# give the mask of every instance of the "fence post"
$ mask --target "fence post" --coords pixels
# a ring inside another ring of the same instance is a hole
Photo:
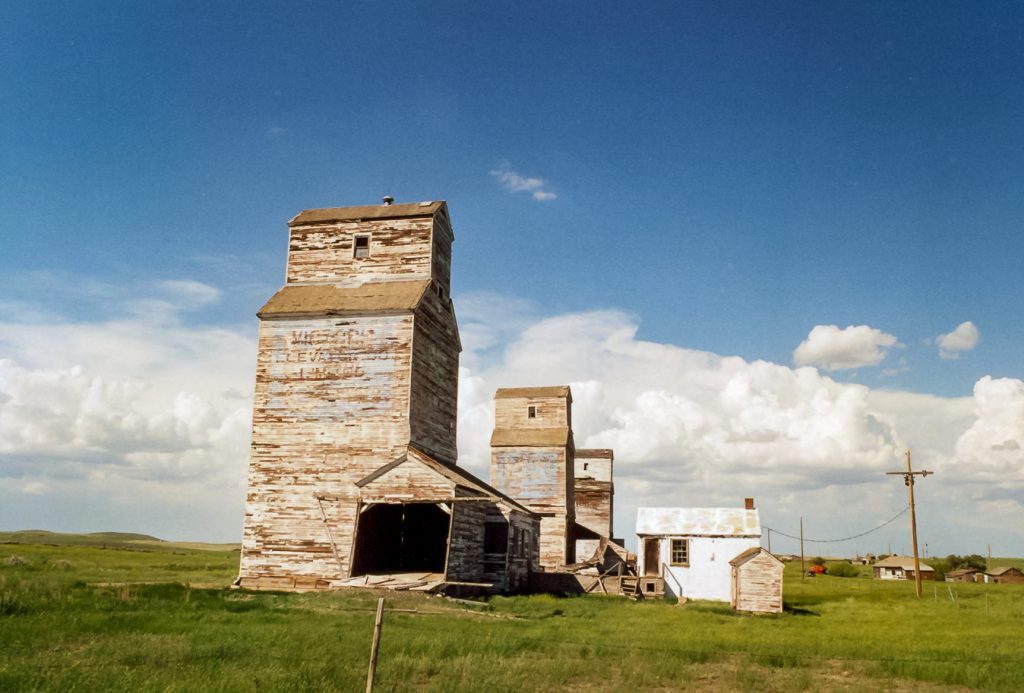
[[[366,689],[366,693],[372,693],[373,689],[376,668],[382,627],[382,622],[384,603],[384,597],[379,597],[377,606],[371,650],[367,679]]]

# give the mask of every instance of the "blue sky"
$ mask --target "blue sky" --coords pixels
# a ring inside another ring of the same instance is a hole
[[[430,199],[448,200],[456,231],[453,289],[467,347],[460,437],[485,428],[492,387],[573,382],[587,437],[619,450],[624,534],[634,505],[727,503],[717,490],[755,477],[765,522],[784,530],[818,506],[833,537],[894,515],[902,487],[878,493],[870,481],[908,445],[948,476],[934,481],[936,508],[992,511],[992,526],[940,530],[950,550],[974,550],[987,536],[1024,555],[1024,535],[1007,529],[1024,503],[1022,322],[1024,180],[1024,11],[1018,3],[528,3],[38,3],[0,6],[0,306],[7,308],[0,334],[0,428],[44,409],[77,431],[87,419],[97,431],[56,444],[55,432],[14,433],[0,450],[1,525],[135,529],[200,538],[233,538],[244,479],[244,411],[251,387],[256,308],[283,282],[286,221],[302,208]],[[810,440],[843,441],[826,461],[811,449],[714,447],[715,439],[733,441],[804,430],[799,412],[820,391],[833,392],[839,424],[809,405]],[[220,488],[235,504],[191,525],[160,489],[202,482],[209,465],[224,465]],[[145,486],[148,512],[111,502],[101,480],[129,478]],[[831,499],[855,493],[880,500],[855,519],[828,516]],[[636,426],[675,411],[658,450],[634,447],[655,435]],[[99,388],[121,418],[86,416]],[[477,436],[464,445],[469,467],[486,470]],[[753,383],[734,407],[721,404],[739,377]],[[564,341],[558,329],[590,330],[605,340]],[[547,357],[556,344],[576,357],[565,363]],[[33,394],[40,378],[56,389],[46,399]],[[648,366],[628,383],[618,382],[637,362]],[[814,370],[817,385],[802,384],[800,366]],[[848,391],[863,404],[843,410]]]

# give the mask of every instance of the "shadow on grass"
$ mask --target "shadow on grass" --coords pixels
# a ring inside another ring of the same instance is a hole
[[[800,616],[822,616],[819,612],[814,611],[794,605],[784,603],[783,607],[784,613]]]

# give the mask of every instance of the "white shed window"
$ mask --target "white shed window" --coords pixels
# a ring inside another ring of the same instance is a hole
[[[528,406],[528,418],[532,419],[537,417],[536,416],[536,407],[534,406]]]
[[[689,564],[688,539],[671,539],[671,565],[678,566],[684,566]]]

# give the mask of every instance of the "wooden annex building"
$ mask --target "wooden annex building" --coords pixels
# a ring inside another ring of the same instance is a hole
[[[526,506],[456,466],[456,440],[459,334],[449,290],[453,234],[445,202],[385,205],[305,210],[290,221],[286,283],[261,309],[250,465],[238,586],[253,588],[331,588],[356,575],[417,573],[438,583],[474,583],[504,591],[522,589],[539,558],[540,518]]]
[[[581,562],[606,565],[602,550],[607,549],[612,563],[626,560],[620,540],[613,539],[612,517],[614,489],[612,478],[613,451],[609,449],[576,449],[572,424],[572,395],[569,386],[499,388],[495,395],[495,426],[491,439],[491,484],[540,516],[539,563],[545,571],[560,571]]]

